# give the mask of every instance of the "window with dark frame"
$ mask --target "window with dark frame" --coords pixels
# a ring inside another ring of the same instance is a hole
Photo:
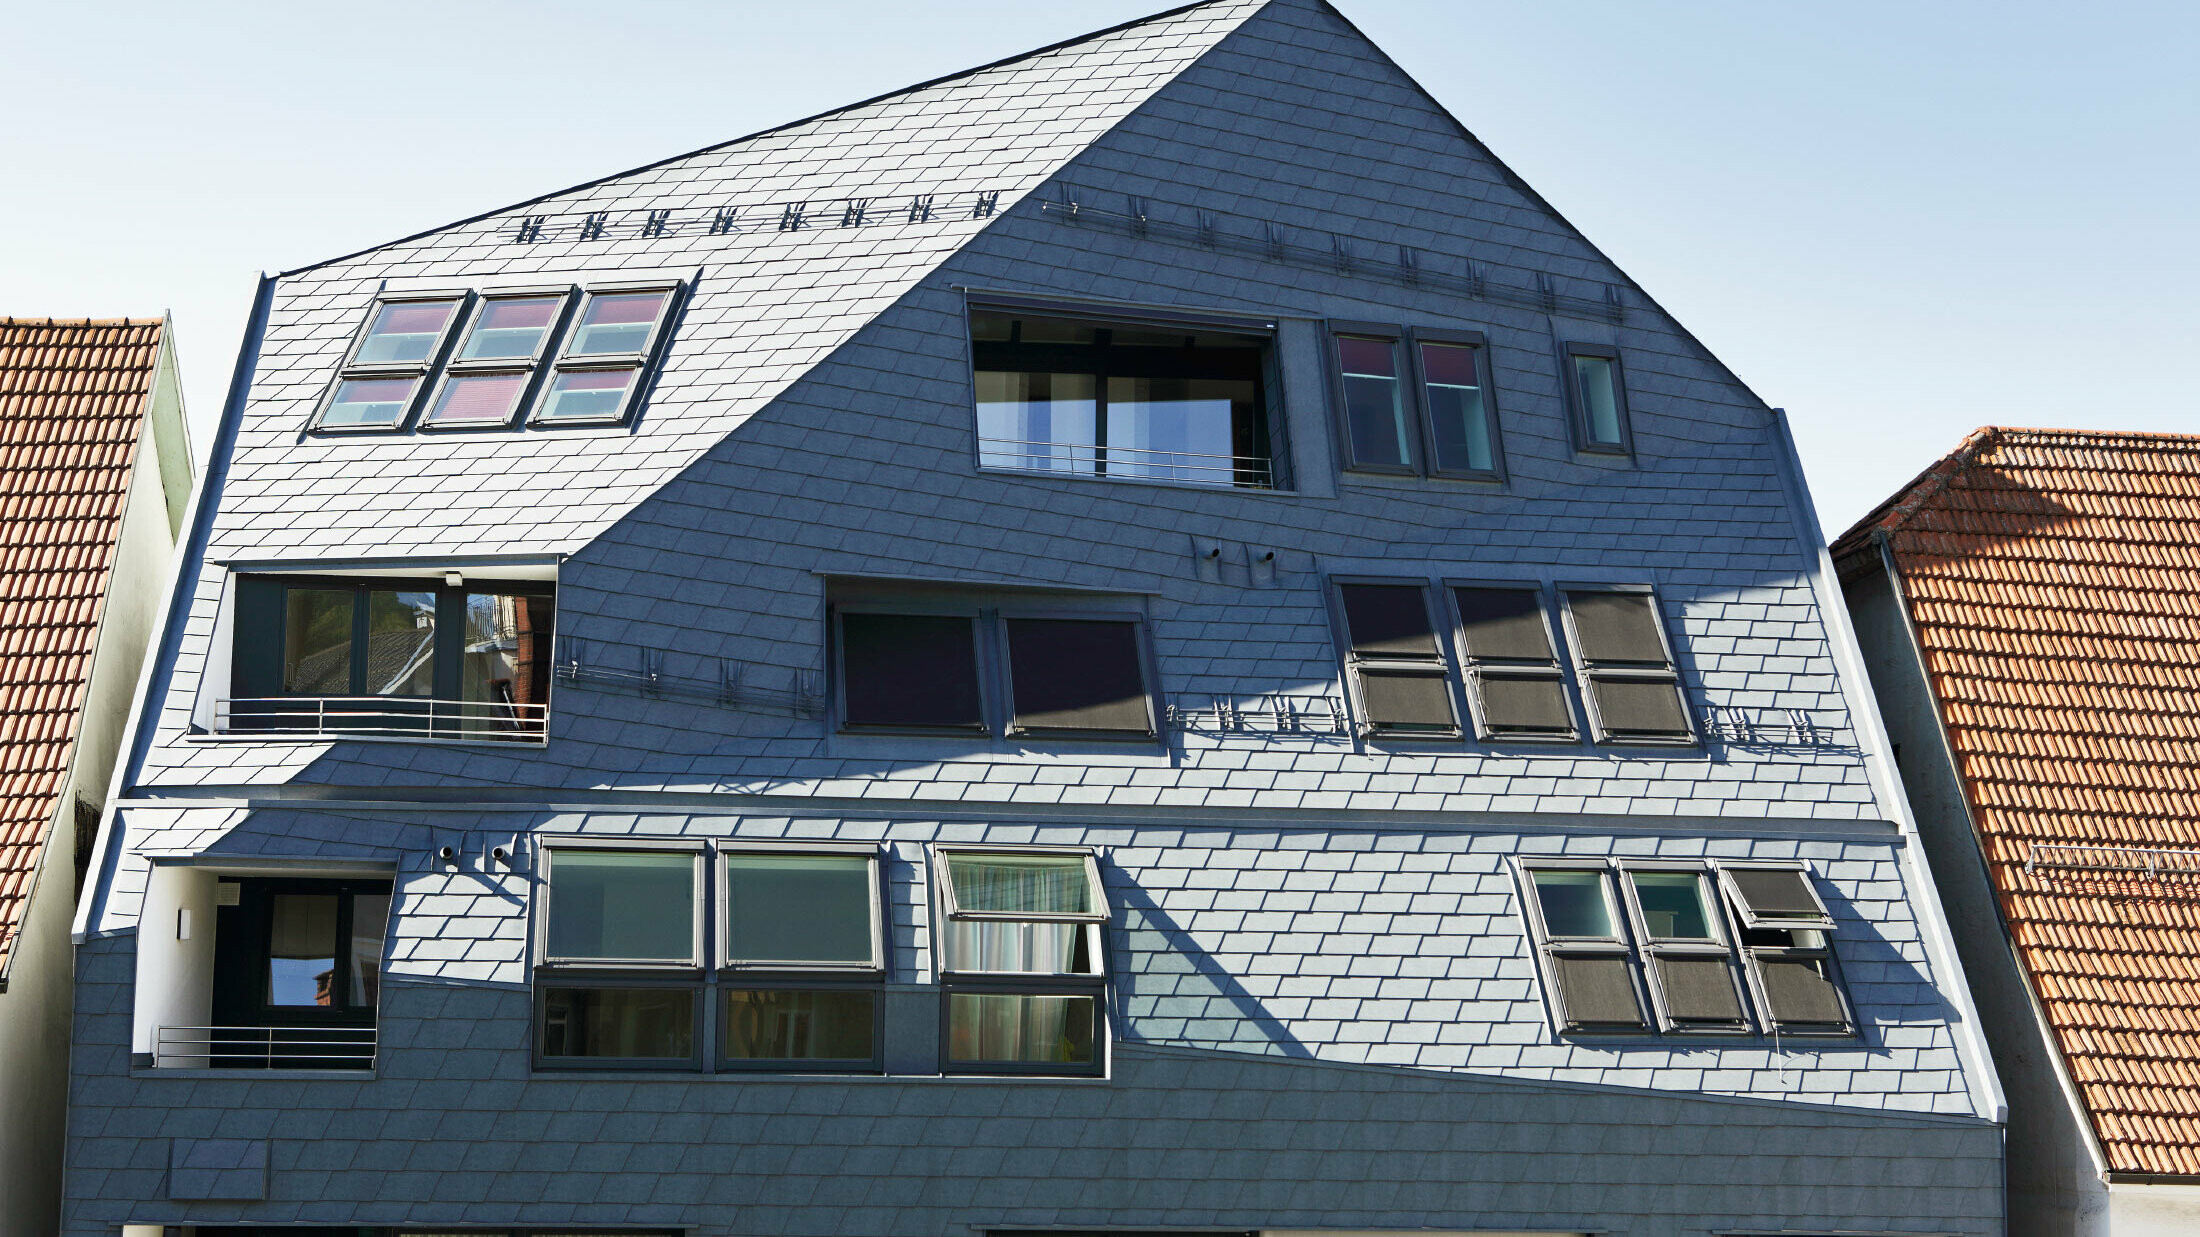
[[[1599,744],[1689,744],[1696,738],[1673,657],[1659,617],[1656,595],[1646,588],[1571,586],[1561,587],[1580,679]]]
[[[465,298],[463,293],[446,292],[378,296],[314,419],[313,428],[330,431],[386,430],[400,428],[410,415],[440,356]]]
[[[1834,963],[1829,937],[1834,924],[1803,866],[1790,864],[1722,864],[1718,875],[1740,927],[1740,942],[1747,957],[1766,1021],[1782,1035],[1845,1035],[1853,1033],[1854,1023]]]
[[[700,849],[638,849],[550,846],[543,850],[544,881],[538,898],[541,949],[537,975],[537,1062],[545,1066],[626,1066],[699,1068],[702,983]]]
[[[725,957],[718,995],[718,1064],[725,1069],[874,1071],[880,1068],[884,962],[876,853],[818,853],[791,850],[729,849],[722,853]]]
[[[1530,922],[1559,1026],[1574,1032],[1642,1032],[1648,1028],[1636,982],[1632,950],[1624,934],[1607,867],[1536,865],[1523,870],[1532,895]]]
[[[942,1067],[947,1073],[1098,1074],[1104,1067],[1105,948],[1101,935],[1109,913],[1094,857],[1088,852],[942,848],[934,850],[935,879],[942,896],[943,921],[939,939],[944,996]]]
[[[1268,325],[1206,324],[972,304],[969,323],[981,468],[1250,488],[1279,488],[1283,483],[1275,456],[1267,391],[1273,341]]]
[[[1584,452],[1627,455],[1634,450],[1620,354],[1616,348],[1597,344],[1569,342],[1562,348],[1563,379],[1577,450]]]
[[[1497,741],[1575,741],[1578,736],[1559,659],[1554,648],[1541,588],[1533,586],[1457,585],[1451,588],[1460,623],[1463,675],[1482,739]]]
[[[195,1040],[190,1049],[191,1060],[211,1068],[368,1069],[374,1064],[376,1012],[391,902],[391,881],[270,878],[223,879],[215,915],[210,1029],[205,1032],[203,1057]]]
[[[1004,616],[1012,705],[1012,732],[1020,734],[1084,734],[1152,736],[1156,731],[1139,640],[1139,624],[1133,619],[1085,619],[1022,617]]]
[[[553,669],[554,587],[546,582],[423,579],[245,575],[237,577],[230,699],[222,702],[217,728],[235,733],[333,733],[362,736],[540,742],[546,733],[547,703]]]
[[[1365,726],[1370,734],[1404,737],[1456,735],[1459,731],[1445,660],[1429,611],[1427,587],[1420,583],[1344,581],[1335,585],[1350,669]]]
[[[540,362],[571,298],[570,288],[492,292],[478,298],[440,384],[421,419],[421,426],[442,429],[469,428],[507,428],[518,418],[532,392]]]
[[[892,613],[850,608],[837,612],[839,685],[842,723],[848,729],[984,732],[987,727],[979,669],[976,614]]]
[[[1426,469],[1431,475],[1475,479],[1502,479],[1503,457],[1495,406],[1491,396],[1491,374],[1486,342],[1477,334],[1415,329],[1411,335],[1427,448]]]
[[[1403,333],[1396,328],[1367,324],[1332,324],[1330,337],[1347,469],[1410,474],[1418,469],[1410,391],[1406,379]]]
[[[529,423],[540,425],[623,424],[646,380],[653,358],[657,355],[680,289],[676,284],[592,287],[584,294],[553,365],[547,386]]]
[[[1699,868],[1658,869],[1627,866],[1621,872],[1644,955],[1651,994],[1664,1031],[1738,1033],[1750,1029],[1736,980],[1735,956],[1722,927],[1707,873]]]

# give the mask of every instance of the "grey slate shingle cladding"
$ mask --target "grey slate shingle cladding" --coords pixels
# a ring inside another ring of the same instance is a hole
[[[181,643],[147,710],[156,728],[132,801],[116,814],[80,960],[69,1232],[140,1222],[691,1225],[704,1234],[924,1234],[1003,1226],[1484,1228],[1655,1234],[1751,1229],[1996,1233],[2002,1206],[1990,1066],[1971,1055],[1897,810],[1874,785],[1833,653],[1769,410],[1317,0],[1225,0],[404,241],[282,278],[203,561],[189,564]],[[1142,596],[1167,692],[1343,692],[1321,591],[1327,573],[1656,583],[1689,692],[1708,705],[1807,712],[1829,743],[1625,751],[1180,734],[1153,750],[830,736],[818,721],[557,683],[547,748],[186,739],[193,709],[226,692],[216,643],[228,564],[558,554],[558,629],[616,664],[661,649],[667,673],[712,678],[722,657],[774,674],[821,670],[825,576],[868,575],[1099,589]],[[924,846],[937,840],[1098,846],[1108,890],[1115,1057],[1105,1083],[532,1076],[528,1062],[532,848],[514,871],[482,871],[485,843],[533,833],[868,841],[888,848],[892,983],[936,1002]],[[1274,494],[977,473],[963,322],[965,288],[1278,317],[1295,493]],[[1534,855],[1806,860],[1839,923],[1833,943],[1864,1031],[1855,1042],[1565,1042],[1551,1034],[1508,863]],[[375,1077],[344,1082],[129,1072],[133,939],[150,861],[189,857],[379,860],[398,869]],[[545,276],[591,283],[641,271],[701,272],[647,407],[632,430],[299,438],[375,290]],[[1324,317],[1480,330],[1490,337],[1510,480],[1505,486],[1338,481],[1316,351]],[[1625,322],[1573,320],[1340,269],[1317,270],[1059,219],[1040,200],[1119,208],[1133,196],[1157,219],[1280,226],[1306,244],[1418,250],[1422,265],[1623,299]],[[1638,458],[1620,466],[1571,451],[1555,353],[1568,338],[1623,347]],[[265,1202],[218,1201],[172,1165],[222,1174],[225,1139],[266,1147]],[[933,219],[830,227],[849,196],[900,206],[934,194]],[[771,223],[793,202],[829,207],[796,232]],[[1279,550],[1274,581],[1253,579],[1247,546]],[[750,230],[711,235],[702,220],[728,205]],[[574,221],[609,210],[606,239],[575,240]],[[1226,547],[1218,572],[1194,567],[1196,542]],[[637,235],[652,209],[675,212],[667,236]],[[539,214],[548,240],[516,242],[516,221]],[[445,843],[471,857],[454,873],[429,859]],[[333,801],[279,803],[277,786]]]

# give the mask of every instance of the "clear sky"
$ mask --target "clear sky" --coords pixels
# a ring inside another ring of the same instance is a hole
[[[2192,365],[2200,349],[2200,5],[2178,4],[1659,2],[1616,0],[1338,0],[1340,8],[1792,422],[1830,536],[1983,423],[2200,432]],[[226,387],[257,272],[301,265],[1158,10],[1166,0],[806,0],[798,4],[658,0],[235,5],[104,2],[15,6],[0,37],[0,73],[12,105],[0,132],[0,315],[174,315],[193,422],[203,444]]]

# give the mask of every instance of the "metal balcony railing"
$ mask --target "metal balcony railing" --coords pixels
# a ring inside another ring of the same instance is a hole
[[[1020,471],[1256,488],[1274,488],[1274,472],[1271,460],[1263,457],[1174,451],[1131,447],[981,437],[980,460],[982,466]]]
[[[371,1069],[377,1052],[375,1027],[294,1026],[290,1027],[161,1027],[157,1029],[153,1065],[158,1068],[245,1069]]]
[[[396,697],[298,697],[220,699],[215,704],[214,731],[227,735],[269,735],[336,738],[353,737],[431,738],[540,743],[546,737],[547,705]]]

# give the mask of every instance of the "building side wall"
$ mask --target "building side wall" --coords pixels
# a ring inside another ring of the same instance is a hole
[[[1843,582],[1847,601],[1926,852],[2008,1101],[2008,1154],[2010,1237],[2095,1237],[2109,1233],[2109,1194],[2084,1127],[2058,1074],[2055,1054],[2010,944],[1972,827],[1960,779],[1951,767],[1923,670],[1915,658],[1902,607],[1884,570],[1874,560],[1868,570],[1854,569]]]

